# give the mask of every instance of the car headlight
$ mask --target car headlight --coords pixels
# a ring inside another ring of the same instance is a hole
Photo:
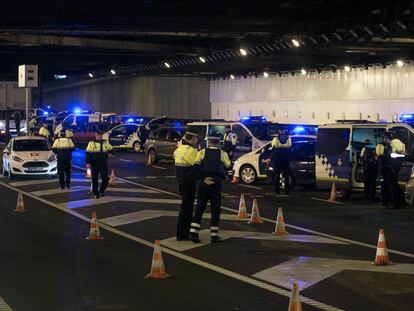
[[[56,160],[56,156],[55,155],[52,155],[48,158],[48,162],[52,162]]]
[[[0,127],[4,127],[4,123],[2,122],[0,122]]]
[[[12,161],[13,160],[20,163],[24,162],[24,160],[17,156],[13,155],[12,157]]]

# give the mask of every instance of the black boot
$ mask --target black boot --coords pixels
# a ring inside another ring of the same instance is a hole
[[[211,243],[220,243],[221,242],[221,238],[218,236],[212,236],[211,239]]]
[[[201,243],[201,241],[198,234],[194,233],[189,234],[191,235],[191,241],[194,243]]]

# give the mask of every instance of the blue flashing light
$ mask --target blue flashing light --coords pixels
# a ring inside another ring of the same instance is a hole
[[[75,114],[80,114],[81,113],[81,109],[79,108],[75,108],[74,111]]]
[[[134,119],[132,118],[128,118],[127,121],[127,123],[133,123],[134,121]]]
[[[138,120],[137,118],[137,122],[141,123],[145,120],[143,118],[139,118]]]
[[[241,119],[241,121],[249,121],[251,119],[250,116],[242,116]]]
[[[401,115],[400,116],[400,120],[414,120],[414,114],[403,114]]]
[[[294,133],[297,134],[303,133],[305,132],[305,128],[302,126],[296,126],[293,130]]]
[[[51,106],[49,105],[45,108],[50,109],[51,109]]]
[[[45,111],[43,112],[43,116],[48,116],[49,114],[49,112]]]
[[[267,120],[265,116],[261,116],[261,119],[262,121],[266,121]]]

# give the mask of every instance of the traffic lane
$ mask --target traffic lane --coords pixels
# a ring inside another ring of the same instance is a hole
[[[173,274],[173,278],[163,281],[156,281],[144,279],[150,268],[152,253],[152,249],[127,240],[104,230],[105,241],[93,242],[85,240],[89,232],[89,225],[71,216],[67,215],[33,199],[25,197],[26,208],[31,211],[23,214],[12,213],[16,199],[16,193],[0,186],[0,194],[4,201],[0,209],[0,231],[1,266],[0,291],[1,295],[15,310],[85,310],[104,309],[127,310],[194,310],[195,305],[200,310],[273,310],[279,306],[287,310],[288,298],[268,292],[187,263],[168,255],[164,255],[167,271]],[[306,305],[304,310],[317,310]],[[30,286],[35,279],[37,286]],[[233,294],[237,292],[237,300]],[[207,293],[211,298],[206,298]]]

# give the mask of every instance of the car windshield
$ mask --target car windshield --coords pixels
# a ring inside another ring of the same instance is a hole
[[[46,140],[42,140],[38,139],[34,140],[26,139],[28,140],[18,140],[14,141],[13,146],[13,150],[18,152],[31,151],[48,151],[50,150],[50,146],[48,142]]]
[[[250,130],[253,136],[260,140],[268,141],[272,139],[277,133],[279,128],[278,124],[270,123],[244,123],[246,127]]]

